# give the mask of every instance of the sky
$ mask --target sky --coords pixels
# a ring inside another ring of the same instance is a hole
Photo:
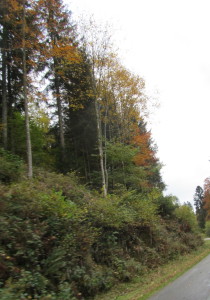
[[[108,22],[112,25],[114,42],[119,49],[119,55],[124,66],[145,79],[147,95],[152,99],[157,99],[160,105],[151,115],[149,121],[153,138],[158,147],[157,155],[163,165],[162,176],[167,188],[164,194],[171,194],[177,196],[182,204],[188,201],[193,204],[193,198],[197,184],[203,187],[205,178],[210,177],[210,51],[210,4],[209,0],[131,0],[127,1],[119,0],[64,0],[72,12],[75,19],[80,15],[93,15],[97,22]]]

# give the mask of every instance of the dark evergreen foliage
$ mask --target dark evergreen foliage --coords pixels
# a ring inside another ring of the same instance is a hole
[[[202,188],[203,187],[197,186],[196,189],[194,197],[194,204],[199,227],[202,229],[206,228],[205,227],[207,213],[205,207],[204,196],[204,192]]]

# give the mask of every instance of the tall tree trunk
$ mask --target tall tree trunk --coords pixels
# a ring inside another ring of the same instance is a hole
[[[12,96],[11,79],[11,68],[10,64],[11,60],[11,55],[9,50],[8,49],[7,56],[7,73],[6,71],[7,75],[7,94],[8,100],[7,104],[8,110],[8,117],[12,116],[11,115],[12,107]]]
[[[105,198],[107,197],[107,192],[106,175],[104,161],[104,156],[103,145],[102,134],[101,121],[99,104],[97,98],[97,92],[95,78],[94,69],[94,65],[93,63],[92,72],[92,83],[95,99],[95,107],[96,119],[97,135],[98,149],[99,153],[100,167],[101,171],[102,187],[102,191]]]
[[[84,147],[82,150],[83,157],[83,161],[84,167],[85,175],[86,183],[88,180],[88,173],[86,161],[85,152]]]
[[[4,25],[3,30],[2,51],[2,117],[3,135],[3,145],[4,149],[7,149],[8,145],[8,130],[7,113],[8,109],[7,105],[7,101],[6,76],[6,36],[6,29]]]
[[[27,79],[26,60],[26,42],[25,38],[26,28],[26,22],[25,13],[26,15],[25,8],[25,0],[23,2],[23,26],[22,24],[23,34],[22,48],[23,54],[23,95],[24,99],[25,119],[26,139],[27,153],[28,173],[28,177],[30,180],[33,176],[32,157],[31,139],[30,132],[29,116],[28,109],[27,87]]]
[[[57,106],[58,117],[59,127],[59,136],[61,152],[61,155],[62,169],[64,169],[65,161],[65,145],[64,128],[63,119],[62,106],[60,94],[60,89],[58,79],[56,73],[56,63],[54,58],[54,65],[55,87]]]
[[[101,171],[102,183],[102,189],[104,197],[108,196],[107,195],[106,175],[105,173],[104,162],[103,144],[102,140],[101,123],[100,115],[100,111],[97,100],[95,98],[95,107],[96,115],[97,127],[98,145],[99,154],[100,164]]]
[[[104,156],[104,167],[105,175],[106,189],[107,193],[108,191],[108,185],[109,181],[107,180],[109,180],[107,167],[107,151],[106,153],[107,145],[107,125],[108,109],[108,105],[106,105],[105,115],[104,128],[104,149],[105,147]]]

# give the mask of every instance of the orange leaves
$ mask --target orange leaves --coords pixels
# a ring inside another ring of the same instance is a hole
[[[137,129],[139,130],[136,130],[136,134],[133,138],[131,142],[134,145],[139,149],[139,151],[135,156],[133,160],[136,165],[141,166],[145,166],[150,165],[156,162],[155,155],[154,151],[151,148],[151,141],[150,143],[151,136],[150,132],[145,131],[141,131],[141,129]]]
[[[137,154],[134,158],[134,163],[139,166],[143,166],[147,165],[150,160],[153,159],[152,152],[144,149],[143,151]]]
[[[51,51],[48,52],[47,56],[51,57],[56,57],[57,59],[61,59],[67,63],[68,64],[73,63],[77,63],[81,62],[81,58],[80,55],[75,47],[71,45],[65,45],[60,41],[55,44],[52,45]]]

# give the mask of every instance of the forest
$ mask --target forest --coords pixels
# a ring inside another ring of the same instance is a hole
[[[203,241],[200,233],[210,226],[207,220],[210,216],[210,179],[206,180],[204,189],[197,187],[195,197],[196,214],[188,203],[181,205],[176,196],[164,194],[165,185],[161,176],[161,163],[157,156],[157,148],[152,139],[152,135],[147,125],[147,118],[149,114],[149,100],[146,94],[144,79],[124,67],[114,49],[110,31],[91,20],[82,21],[78,24],[72,20],[72,14],[61,0],[5,0],[0,3],[0,195],[0,300],[55,299],[61,300],[92,299],[97,295],[110,289],[120,282],[126,282],[180,255],[186,254],[202,245]]]

